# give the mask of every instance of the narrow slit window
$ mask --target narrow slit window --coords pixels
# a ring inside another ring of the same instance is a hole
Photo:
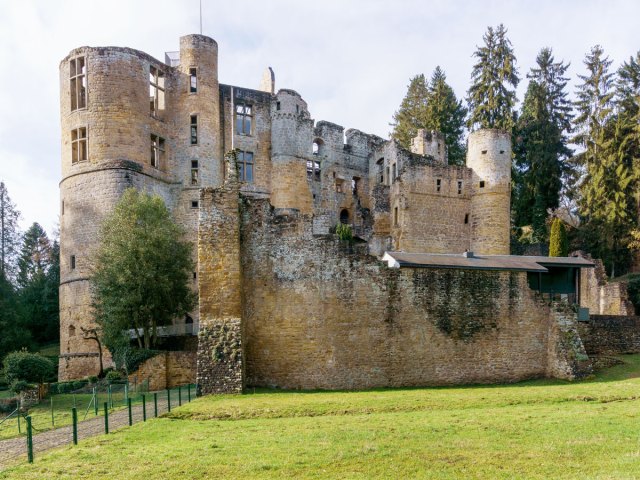
[[[462,181],[458,181],[457,184],[458,190],[457,194],[458,193],[459,195],[462,194]]]
[[[276,102],[276,109],[277,111],[281,110],[281,102],[277,101],[279,102]]]
[[[72,161],[72,164],[82,161],[87,161],[87,131],[86,126],[71,130]]]
[[[485,181],[480,181],[479,184],[479,188],[484,188],[485,186]]]
[[[391,182],[390,181],[390,167],[387,166],[386,169],[386,174],[387,184],[388,186]]]
[[[157,135],[152,134],[150,137],[151,142],[150,159],[150,163],[152,167],[160,169],[164,163],[165,145],[165,140]]]
[[[469,220],[469,215],[470,214],[466,213],[464,219],[464,224],[468,224]]]
[[[87,107],[86,106],[87,82],[85,57],[77,57],[77,58],[70,60],[70,87],[71,111]]]
[[[192,160],[191,163],[191,185],[198,185],[199,181],[199,167],[198,160]]]
[[[436,190],[437,192],[441,192],[441,179],[436,179]]]
[[[252,127],[252,106],[241,103],[236,105],[236,133],[243,135],[250,135]]]
[[[198,116],[196,115],[191,115],[190,118],[190,141],[191,145],[197,145],[198,141]]]
[[[481,153],[484,154],[482,155],[487,154],[487,150],[482,150]]]
[[[192,93],[197,93],[197,87],[198,89],[197,80],[197,70],[194,66],[189,69],[189,77],[190,81],[189,86],[189,92]]]
[[[76,267],[76,257],[75,255],[71,255],[70,258],[70,267],[73,271]]]
[[[384,158],[380,158],[377,162],[377,174],[379,179],[379,183],[382,184],[384,183]]]
[[[149,90],[150,112],[154,117],[161,118],[161,117],[165,110],[165,80],[164,73],[158,69],[150,65],[149,78]]]
[[[396,163],[393,163],[392,166],[392,182],[396,180],[397,176],[397,168]]]
[[[241,181],[250,183],[253,182],[254,176],[254,160],[252,152],[240,151],[238,154],[238,158],[239,180]]]
[[[64,200],[62,200],[61,205],[61,215],[64,215],[65,209],[65,205]]]
[[[400,208],[396,207],[394,209],[394,226],[398,226],[399,222],[399,209]]]

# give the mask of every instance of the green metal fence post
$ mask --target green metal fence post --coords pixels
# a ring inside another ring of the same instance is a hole
[[[171,410],[170,390],[171,389],[167,389],[167,402],[168,412],[172,411]]]
[[[27,416],[26,418],[27,426],[27,445],[28,461],[29,463],[33,463],[33,448],[32,429],[32,425],[31,416]]]
[[[142,394],[142,408],[143,418],[143,422],[146,422],[146,395],[144,394]]]
[[[131,398],[128,398],[127,401],[128,412],[128,416],[129,426],[132,426],[133,422],[132,413],[132,405]]]
[[[178,406],[180,406],[182,405],[182,401],[181,386],[179,386],[178,389]]]
[[[154,392],[153,396],[154,398],[154,417],[157,417],[158,415],[158,401],[157,392]]]
[[[104,402],[104,418],[105,434],[108,434],[109,432],[109,421],[108,406],[108,402]]]
[[[188,384],[187,388],[188,398],[188,402],[191,402],[191,384]]]
[[[51,399],[51,415],[52,427],[55,427],[54,416],[54,403],[53,396],[52,394],[50,401]]]
[[[73,444],[76,445],[78,444],[78,430],[77,423],[78,425],[77,416],[77,409],[76,407],[72,407],[72,424],[73,440]]]

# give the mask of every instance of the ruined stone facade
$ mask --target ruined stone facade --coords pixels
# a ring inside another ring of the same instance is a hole
[[[100,222],[130,185],[161,196],[197,246],[197,272],[193,273],[200,303],[192,316],[200,325],[197,361],[199,392],[239,392],[247,385],[289,388],[348,388],[509,381],[541,376],[572,378],[583,373],[584,352],[571,314],[546,303],[528,287],[526,272],[453,269],[390,269],[378,259],[387,251],[508,255],[511,155],[510,134],[496,130],[480,130],[469,134],[467,166],[448,166],[444,138],[436,132],[419,131],[409,152],[395,142],[325,121],[314,121],[303,98],[296,91],[276,88],[273,70],[266,71],[259,90],[219,84],[217,70],[217,43],[204,35],[182,36],[179,51],[167,55],[165,63],[133,49],[82,47],[71,52],[60,64],[63,178],[61,182],[61,380],[96,373],[93,346],[79,335],[80,327],[91,325],[88,259],[97,242]],[[356,241],[345,244],[333,234],[338,223],[350,225]]]

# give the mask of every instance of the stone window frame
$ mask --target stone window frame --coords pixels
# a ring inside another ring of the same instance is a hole
[[[71,130],[71,163],[74,164],[88,160],[88,130],[86,126],[82,126]]]
[[[458,195],[461,195],[463,192],[463,182],[460,180],[458,180],[457,183],[458,190],[457,191]]]
[[[253,152],[238,150],[237,160],[238,170],[238,177],[239,181],[249,183],[253,183],[255,178],[255,160]],[[251,172],[248,175],[247,172]]]
[[[87,108],[87,94],[88,90],[87,73],[87,65],[86,58],[84,55],[75,57],[69,60],[69,75],[70,103],[71,111],[81,110]]]
[[[196,114],[191,114],[190,117],[190,145],[198,145],[198,115]]]
[[[191,160],[191,170],[190,181],[191,185],[198,185],[199,183],[199,164],[198,160]]]
[[[75,270],[76,268],[76,255],[70,255],[70,270]]]
[[[251,136],[253,129],[253,106],[250,104],[242,102],[237,102],[235,105],[235,133],[239,135]]]
[[[311,180],[317,181],[321,181],[321,163],[316,160],[306,160],[306,166],[307,178]]]
[[[442,179],[441,178],[437,178],[436,181],[436,192],[439,193],[441,192],[442,183]]]
[[[193,66],[189,68],[189,94],[196,94],[198,91],[198,86],[197,67]]]
[[[166,107],[166,100],[165,96],[166,88],[166,79],[164,71],[150,64],[149,71],[149,91],[150,113],[151,116],[158,119],[162,119],[162,115],[165,111]]]
[[[165,155],[166,152],[165,147],[165,140],[164,138],[154,134],[150,134],[150,164],[152,168],[161,169],[164,163]]]
[[[376,174],[379,178],[379,182],[380,184],[384,184],[384,157],[381,157],[376,163]]]
[[[199,207],[199,201],[197,200],[191,200],[191,208],[194,209],[198,209]]]
[[[397,164],[395,161],[392,165],[392,174],[391,183],[395,182],[395,181],[398,177],[398,173]]]

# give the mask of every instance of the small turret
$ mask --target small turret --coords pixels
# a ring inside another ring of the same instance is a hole
[[[273,94],[275,93],[275,75],[273,70],[271,67],[267,67],[263,73],[260,85],[258,90]]]
[[[448,163],[448,156],[446,148],[444,135],[441,132],[419,129],[417,135],[412,139],[411,146],[411,152],[421,155],[427,155],[432,157],[439,163],[445,165]]]

